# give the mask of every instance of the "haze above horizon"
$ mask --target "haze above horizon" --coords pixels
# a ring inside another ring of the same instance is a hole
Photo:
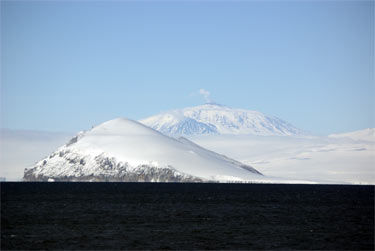
[[[75,132],[117,117],[125,117],[136,120],[148,117],[164,111],[199,105],[205,102],[215,102],[235,108],[254,110],[278,117],[304,130],[322,134],[340,133],[375,127],[374,38],[374,1],[290,1],[182,2],[176,1],[150,2],[116,1],[110,2],[92,1],[1,1],[1,128]]]

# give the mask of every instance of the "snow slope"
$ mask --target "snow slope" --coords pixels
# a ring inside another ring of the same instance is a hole
[[[265,175],[281,177],[292,179],[301,179],[318,180],[322,183],[326,183],[330,182],[337,183],[344,182],[354,184],[375,184],[375,141],[354,140],[350,138],[314,137],[293,137],[234,135],[196,135],[188,138],[200,145],[216,152],[230,156],[244,163],[255,167]]]
[[[375,128],[367,128],[369,129],[360,130],[352,132],[340,134],[333,134],[329,135],[329,137],[334,138],[349,138],[353,140],[360,141],[370,141],[375,142]]]
[[[209,103],[204,105],[171,111],[140,120],[140,122],[148,126],[165,134],[173,136],[186,135],[184,136],[207,134],[239,134],[262,135],[300,135],[304,133],[292,125],[278,118],[265,115],[262,112],[239,109],[235,109],[222,105]]]
[[[80,133],[66,144],[31,168],[25,170],[24,180],[64,180],[131,181],[216,181],[220,182],[237,181],[268,182],[270,178],[263,176],[255,169],[239,162],[205,149],[184,138],[180,140],[168,137],[136,121],[121,118],[106,122],[88,131]]]

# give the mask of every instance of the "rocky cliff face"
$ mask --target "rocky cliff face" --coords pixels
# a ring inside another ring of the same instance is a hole
[[[128,163],[118,163],[114,160],[106,157],[102,158],[98,157],[97,160],[99,162],[95,172],[91,173],[83,172],[82,167],[84,163],[81,158],[78,162],[74,163],[69,167],[77,171],[74,173],[59,173],[51,174],[41,171],[46,163],[39,166],[38,165],[30,169],[25,170],[24,177],[24,181],[70,181],[109,182],[202,182],[202,179],[185,174],[179,172],[170,166],[166,168],[161,168],[148,165],[141,165],[130,169]]]
[[[93,158],[90,156],[83,156],[70,150],[62,150],[52,154],[47,158],[37,163],[33,168],[24,170],[24,181],[46,181],[50,180],[59,181],[109,181],[114,182],[118,181],[129,182],[201,182],[202,179],[179,172],[171,166],[163,167],[157,167],[150,164],[144,164],[136,166],[132,166],[126,162],[118,162],[115,158],[106,156],[106,154],[101,154]],[[54,168],[49,168],[51,162]],[[70,141],[67,145],[71,143]]]

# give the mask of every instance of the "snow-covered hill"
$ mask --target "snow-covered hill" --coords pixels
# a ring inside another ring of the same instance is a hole
[[[24,181],[45,181],[49,180],[62,181],[170,181],[176,182],[215,181],[221,182],[236,181],[264,182],[268,179],[252,167],[205,149],[184,138],[176,139],[166,136],[136,121],[121,118],[106,122],[86,132],[81,132],[67,143],[49,156],[36,163],[32,168],[24,170]]]
[[[339,134],[333,134],[329,135],[329,137],[334,138],[349,138],[353,140],[362,141],[368,141],[375,142],[375,128],[367,128],[369,129],[360,130],[347,133]]]
[[[179,110],[175,110],[140,120],[140,122],[148,126],[165,134],[173,136],[185,135],[220,134],[237,134],[260,135],[268,136],[273,135],[283,136],[290,135],[299,135],[304,134],[302,131],[290,124],[278,118],[265,115],[262,112],[231,108],[227,106],[210,103],[200,106],[192,107]]]

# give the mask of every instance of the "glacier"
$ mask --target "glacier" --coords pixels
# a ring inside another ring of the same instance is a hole
[[[291,179],[306,179],[318,181],[320,183],[375,184],[375,145],[374,128],[340,134],[334,134],[327,136],[296,137],[292,136],[265,136],[243,135],[199,135],[191,136],[188,138],[203,147],[210,149],[218,153],[227,155],[248,165],[253,166],[265,176],[273,176]]]

